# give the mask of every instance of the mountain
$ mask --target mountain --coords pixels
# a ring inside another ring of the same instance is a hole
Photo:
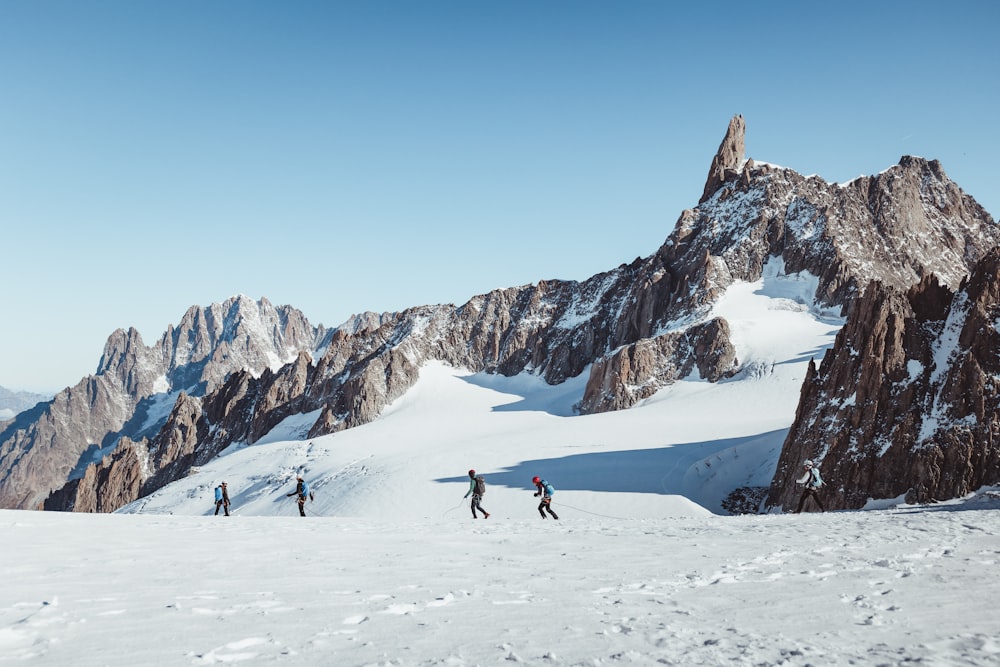
[[[48,400],[52,396],[23,391],[13,391],[0,386],[0,425],[3,421],[12,419],[15,415],[34,406],[38,403]]]
[[[694,375],[712,383],[754,371],[741,362],[728,320],[712,315],[713,304],[735,283],[759,281],[767,265],[778,258],[787,274],[807,272],[817,277],[812,302],[848,314],[871,283],[904,290],[932,273],[946,285],[958,286],[977,260],[1000,241],[1000,231],[987,213],[948,178],[938,162],[907,156],[881,174],[838,185],[781,167],[744,158],[745,124],[740,116],[733,119],[717,152],[699,206],[684,212],[657,253],[580,282],[553,280],[478,295],[463,305],[420,306],[331,333],[319,358],[301,354],[280,370],[262,372],[236,371],[205,397],[180,396],[163,428],[149,440],[122,439],[109,456],[47,501],[46,508],[106,512],[165,485],[235,443],[254,443],[291,415],[312,415],[304,432],[310,437],[339,432],[374,421],[386,406],[409,391],[424,364],[433,360],[472,370],[511,376],[528,372],[556,385],[572,378],[586,378],[576,409],[583,415],[629,408],[682,378]]]
[[[113,450],[122,438],[143,438],[159,431],[173,403],[215,392],[235,370],[257,375],[272,367],[279,368],[301,352],[319,353],[328,335],[324,327],[313,327],[299,311],[287,306],[274,307],[265,299],[256,302],[242,295],[205,308],[190,308],[176,327],[171,326],[155,344],[146,347],[136,329],[114,331],[109,337],[96,373],[2,425],[0,432],[0,506],[10,508],[37,508],[51,492],[83,474],[87,465]]]
[[[795,421],[788,435],[768,497],[768,505],[790,507],[798,493],[793,482],[807,457],[819,464],[827,486],[823,500],[832,509],[863,507],[870,498],[902,498],[909,503],[925,503],[968,495],[985,486],[1000,483],[1000,359],[996,356],[1000,345],[1000,248],[994,248],[975,266],[970,276],[954,290],[939,284],[935,276],[929,276],[906,291],[875,283],[864,294],[819,367],[810,363]]]

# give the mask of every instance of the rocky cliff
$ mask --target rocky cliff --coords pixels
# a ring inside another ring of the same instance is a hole
[[[770,507],[793,507],[800,491],[793,482],[808,457],[819,463],[826,485],[822,496],[828,509],[859,509],[870,499],[904,498],[912,504],[963,496],[985,485],[1000,484],[1000,358],[996,355],[1000,345],[1000,247],[983,258],[956,292],[942,286],[932,275],[906,291],[875,284],[865,293],[818,368],[811,363],[794,423],[786,439],[767,501]]]
[[[807,271],[819,277],[816,302],[850,311],[870,282],[902,290],[934,273],[947,285],[957,286],[975,262],[1000,241],[1000,234],[991,217],[946,176],[938,163],[908,156],[881,174],[840,185],[742,157],[745,125],[739,116],[732,121],[712,165],[699,207],[684,211],[663,246],[652,255],[580,282],[555,280],[489,292],[461,305],[422,306],[339,328],[326,341],[323,354],[313,363],[302,356],[281,370],[259,374],[238,371],[202,400],[201,415],[195,423],[168,421],[149,443],[122,442],[121,447],[159,452],[179,428],[199,434],[192,460],[201,460],[233,442],[254,442],[291,413],[317,414],[310,435],[332,433],[369,422],[416,381],[421,364],[432,358],[473,370],[510,375],[530,371],[555,384],[585,372],[589,374],[581,412],[625,409],[694,370],[712,382],[740,370],[726,321],[708,317],[713,302],[734,280],[756,281],[770,257],[782,257],[789,273]],[[81,509],[80,500],[101,495],[78,487],[46,505],[54,509]],[[147,480],[167,478],[155,467],[143,473]],[[129,457],[118,451],[99,468]],[[102,479],[99,470],[80,481]]]

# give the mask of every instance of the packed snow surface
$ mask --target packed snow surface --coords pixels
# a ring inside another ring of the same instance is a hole
[[[1000,595],[1000,502],[988,493],[962,503],[873,511],[728,517],[704,514],[614,519],[582,512],[555,500],[560,522],[533,517],[533,497],[522,490],[515,519],[512,498],[507,509],[475,522],[459,504],[421,520],[283,516],[86,515],[1,511],[0,663],[50,665],[517,665],[983,665],[1000,663],[996,601]]]
[[[729,319],[743,371],[724,383],[682,380],[628,411],[586,416],[573,413],[585,387],[583,378],[551,387],[530,374],[507,379],[432,364],[422,368],[419,382],[372,424],[316,439],[304,436],[317,415],[292,416],[257,443],[235,445],[194,473],[112,516],[0,511],[0,663],[52,665],[208,665],[221,663],[313,665],[795,665],[1000,664],[1000,622],[993,611],[1000,588],[1000,494],[989,488],[970,498],[928,507],[906,507],[897,499],[874,499],[866,512],[726,516],[720,503],[735,487],[768,485],[794,412],[807,362],[829,346],[842,323],[810,307],[811,280],[770,267],[760,283],[734,285],[712,313]],[[466,495],[472,467],[487,478],[486,518],[473,520]],[[537,474],[556,486],[553,507],[561,519],[540,519],[530,479]],[[316,494],[302,519],[290,494],[300,473]],[[233,516],[214,516],[214,487],[227,481]]]

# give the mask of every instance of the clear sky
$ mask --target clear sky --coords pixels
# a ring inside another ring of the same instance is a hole
[[[108,334],[134,325],[150,345],[192,305],[204,306],[240,293],[300,308],[313,323],[336,326],[352,314],[434,303],[463,303],[474,294],[545,279],[582,279],[657,250],[683,210],[697,204],[711,160],[733,114],[745,115],[748,156],[839,182],[882,171],[907,154],[939,159],[951,177],[997,218],[1000,214],[997,180],[1000,5],[992,2],[442,2],[255,2],[244,0],[201,2],[0,0],[0,255],[3,261],[0,387],[55,392],[95,370]]]

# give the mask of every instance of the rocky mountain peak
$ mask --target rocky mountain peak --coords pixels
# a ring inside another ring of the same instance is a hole
[[[0,507],[33,508],[53,490],[82,475],[90,462],[98,462],[113,450],[122,438],[141,439],[155,435],[159,426],[169,419],[165,411],[183,390],[187,404],[219,388],[232,374],[245,371],[255,377],[297,359],[300,353],[313,354],[326,336],[325,327],[313,327],[301,312],[288,306],[275,307],[264,298],[259,301],[240,295],[206,307],[193,307],[152,346],[146,346],[136,328],[115,330],[108,338],[96,374],[57,394],[50,402],[0,428]]]
[[[726,133],[712,161],[702,196],[698,204],[704,203],[715,193],[726,178],[727,172],[736,172],[742,165],[745,152],[745,122],[742,115],[736,115],[731,119]]]
[[[948,286],[959,280],[1000,238],[994,221],[934,163],[910,157],[878,176],[860,178],[844,186],[743,159],[745,123],[735,116],[716,155],[700,205],[683,213],[662,247],[653,254],[579,282],[556,280],[495,290],[460,305],[417,306],[397,313],[362,314],[333,332],[307,329],[298,312],[240,298],[205,309],[195,309],[160,342],[171,388],[193,388],[152,440],[118,446],[148,449],[148,458],[117,451],[99,465],[102,469],[116,461],[148,460],[151,470],[141,472],[140,495],[183,474],[192,462],[206,460],[234,442],[253,443],[290,414],[317,414],[308,432],[310,438],[369,423],[415,383],[423,363],[434,360],[476,371],[513,375],[529,371],[553,385],[588,372],[585,393],[577,407],[584,413],[626,409],[692,372],[711,382],[734,376],[742,368],[726,320],[711,317],[711,307],[734,281],[757,281],[770,261],[779,258],[788,273],[807,271],[818,278],[817,302],[849,311],[858,308],[875,317],[885,309],[909,308],[904,292],[917,282],[937,301],[917,310],[937,314],[950,293],[923,278],[935,274]],[[60,509],[77,506],[72,498],[96,497],[122,499],[132,491],[101,493],[80,488],[53,498],[47,508]],[[882,288],[902,290],[904,297],[879,299]],[[898,330],[891,327],[871,341],[891,340]],[[224,362],[243,370],[216,374]],[[894,378],[900,375],[899,354],[892,357]],[[99,481],[103,475],[91,473],[82,479]],[[811,365],[812,379],[824,374]],[[872,297],[858,301],[871,288]]]

